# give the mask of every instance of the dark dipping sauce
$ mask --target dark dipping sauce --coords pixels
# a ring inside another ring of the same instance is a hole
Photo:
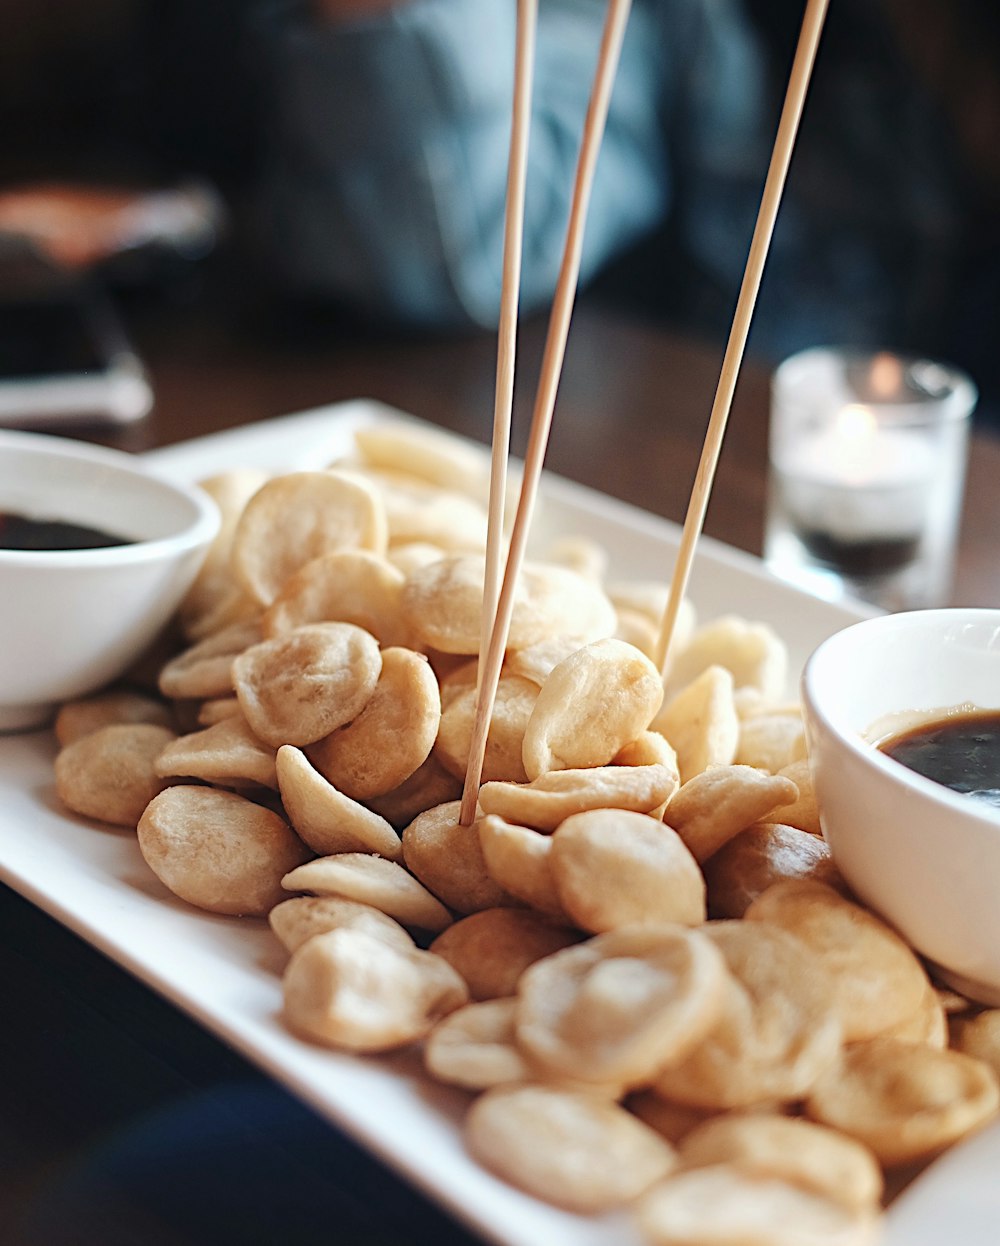
[[[919,536],[857,541],[841,541],[825,532],[796,526],[796,533],[808,552],[825,566],[849,576],[863,578],[897,571],[913,562],[918,553],[920,542]]]
[[[1000,710],[963,713],[922,725],[894,736],[878,745],[881,751],[906,767],[953,790],[1000,809]]]
[[[53,519],[40,519],[14,512],[0,511],[0,549],[24,551],[62,551],[107,548],[135,544],[132,539],[97,529]]]

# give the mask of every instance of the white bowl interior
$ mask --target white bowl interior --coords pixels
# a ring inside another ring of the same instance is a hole
[[[863,748],[863,739],[883,716],[912,714],[923,717],[967,703],[982,709],[1000,708],[1000,611],[970,610],[923,611],[878,617],[855,624],[826,641],[809,660],[804,678],[805,692],[815,711],[835,729]]]
[[[0,509],[42,519],[56,519],[98,528],[137,542],[173,538],[197,523],[203,511],[189,493],[145,471],[125,457],[119,462],[112,452],[89,453],[90,447],[62,447],[56,438],[34,438],[29,442],[10,442],[10,434],[0,440]]]

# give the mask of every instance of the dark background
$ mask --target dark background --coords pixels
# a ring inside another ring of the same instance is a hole
[[[821,305],[832,262],[817,245],[815,266],[794,249],[783,271],[781,256],[799,220],[813,221],[818,242],[838,224],[828,216],[834,186],[852,216],[845,228],[855,233],[885,271],[886,303],[874,346],[929,353],[968,368],[983,392],[982,418],[996,417],[1000,406],[1000,366],[994,346],[1000,314],[1000,7],[991,0],[832,0],[762,297],[760,317],[787,324],[788,334],[752,335],[750,348],[770,362],[804,344],[794,336],[803,288]],[[254,32],[259,0],[0,0],[0,188],[43,177],[159,186],[195,175],[220,188],[232,212],[227,241],[208,269],[232,293],[233,313],[252,331],[277,332],[288,324],[285,292],[271,287],[250,229],[255,187],[270,134],[264,63],[267,54]],[[669,227],[611,266],[596,284],[605,295],[709,340],[721,340],[728,326],[736,290],[714,288],[712,277],[684,258]],[[802,13],[802,0],[745,0],[765,44],[776,114]],[[164,267],[110,273],[128,299],[197,297],[199,275]],[[344,308],[308,308],[310,331],[323,333],[358,327]],[[305,15],[303,2],[271,6]],[[801,284],[788,294],[789,268]],[[667,288],[683,293],[666,301]]]

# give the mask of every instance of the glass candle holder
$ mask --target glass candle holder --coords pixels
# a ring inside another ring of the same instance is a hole
[[[769,452],[769,480],[764,552],[766,563],[776,573],[827,599],[858,598],[890,611],[945,605],[950,589],[963,492],[969,428],[978,393],[970,378],[956,369],[928,360],[824,348],[805,351],[781,363],[773,376]]]

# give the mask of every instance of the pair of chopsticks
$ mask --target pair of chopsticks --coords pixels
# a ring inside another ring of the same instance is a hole
[[[594,173],[632,0],[610,0],[580,147],[563,256],[555,290],[530,429],[519,500],[505,561],[503,557],[503,526],[513,393],[527,154],[538,0],[518,0],[513,109],[505,216],[504,249],[488,519],[488,531],[476,709],[460,814],[462,826],[474,822],[489,728],[513,611],[514,594],[523,561],[552,419],[578,280],[583,236]],[[829,0],[808,0],[756,222],[682,535],[656,648],[657,666],[664,669],[703,523],[762,276]]]

